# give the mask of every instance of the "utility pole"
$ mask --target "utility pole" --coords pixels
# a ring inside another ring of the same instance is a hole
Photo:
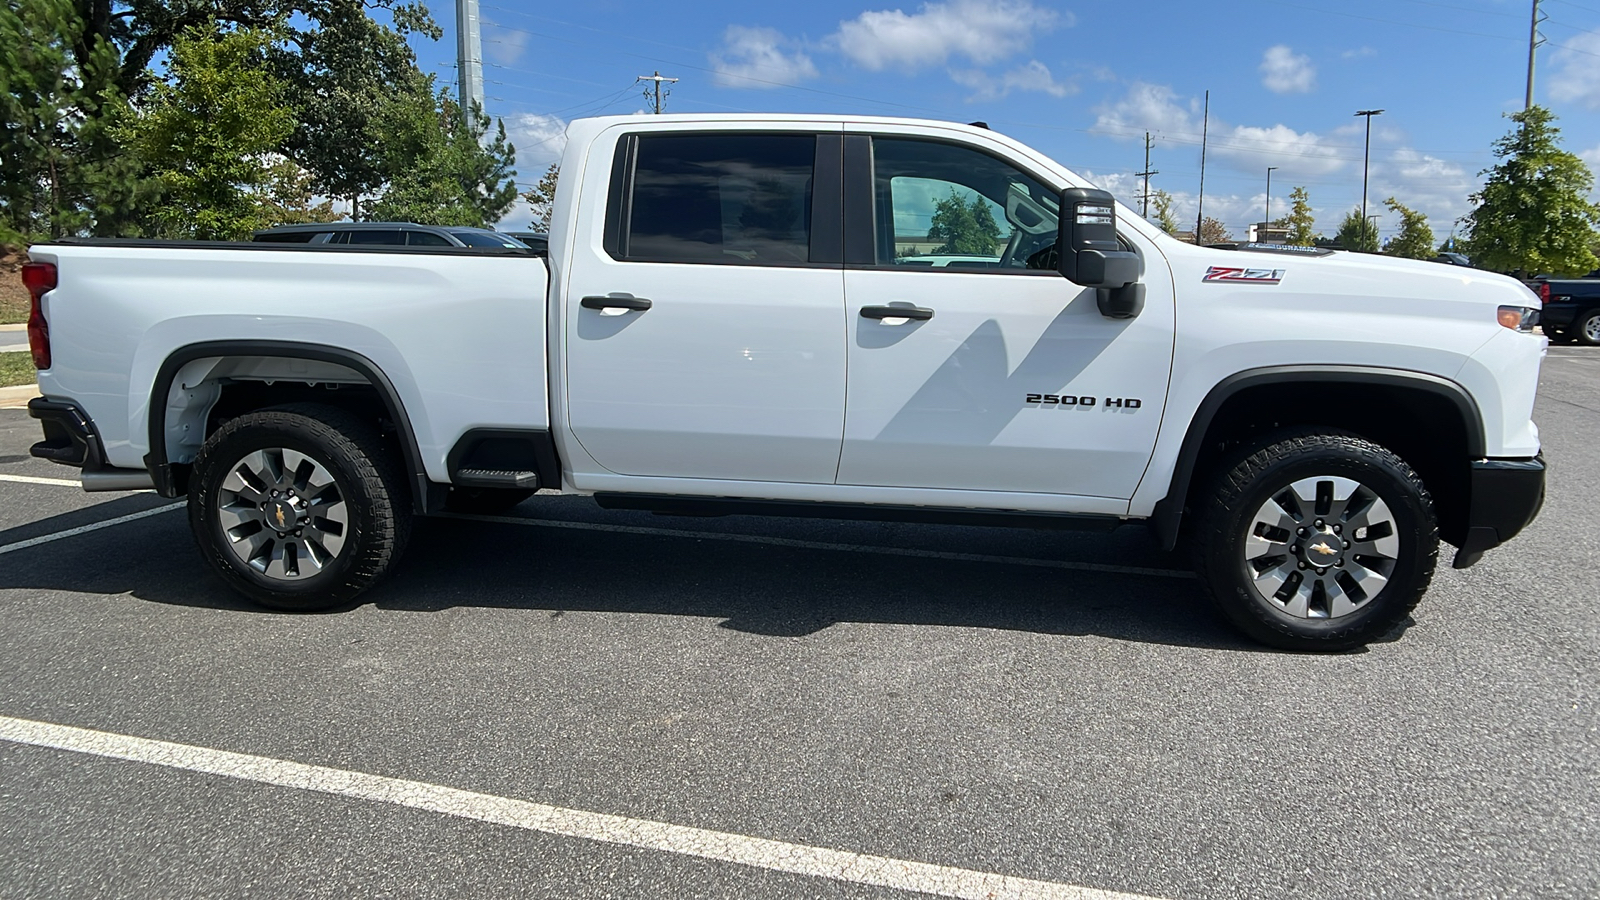
[[[653,112],[658,115],[662,113],[662,103],[665,96],[670,96],[670,90],[664,94],[661,88],[662,82],[673,83],[679,82],[678,78],[661,76],[657,69],[652,76],[639,76],[635,82],[653,82]],[[643,93],[648,102],[652,100],[652,88],[648,85]]]
[[[1540,8],[1541,0],[1533,0],[1530,31],[1527,78],[1526,87],[1525,110],[1534,106],[1534,88],[1536,48],[1545,41],[1539,34],[1538,27],[1547,17],[1542,18]]]
[[[1206,90],[1205,96],[1203,126],[1202,149],[1197,215],[1197,224],[1195,234],[1195,243],[1199,246],[1202,242],[1201,233],[1204,219],[1203,214],[1204,182],[1209,116],[1209,90]]]
[[[1368,183],[1368,174],[1370,158],[1370,144],[1371,122],[1372,117],[1384,113],[1383,109],[1357,111],[1354,115],[1366,117],[1366,137],[1363,170],[1363,193],[1361,211],[1364,221],[1367,217]]]
[[[1145,134],[1145,156],[1144,171],[1136,173],[1136,177],[1144,177],[1144,187],[1142,199],[1142,216],[1148,219],[1148,205],[1150,193],[1149,176],[1159,174],[1159,170],[1151,170],[1150,165],[1151,137],[1148,130]]]
[[[1271,229],[1270,208],[1271,194],[1270,196],[1272,172],[1279,167],[1267,167],[1266,174],[1266,206],[1264,218],[1264,223],[1267,229]]]
[[[480,20],[478,0],[456,0],[457,50],[457,74],[460,102],[464,119],[470,127],[474,121],[475,109],[481,111],[484,106]]]

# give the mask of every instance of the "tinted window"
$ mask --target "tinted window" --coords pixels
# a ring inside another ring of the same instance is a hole
[[[428,232],[407,232],[408,244],[412,246],[454,246],[444,237]]]
[[[377,245],[402,245],[406,244],[405,232],[398,230],[378,230],[357,230],[348,232],[345,243],[354,244]]]
[[[1056,243],[1059,197],[1035,179],[999,159],[970,148],[930,141],[890,138],[873,138],[875,190],[877,197],[876,247],[877,264],[916,267],[935,271],[1055,269],[1049,250]]]
[[[254,235],[253,240],[257,242],[298,243],[308,243],[316,236],[317,232],[305,231],[307,232],[263,233]]]
[[[809,215],[816,141],[814,135],[700,135],[645,135],[639,137],[626,250],[628,259],[756,265],[791,265],[808,261],[810,240]]]
[[[500,235],[489,233],[473,231],[452,231],[451,234],[468,246],[504,248],[509,247],[516,248],[521,246],[518,242]]]

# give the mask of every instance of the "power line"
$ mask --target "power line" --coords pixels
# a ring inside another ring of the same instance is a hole
[[[677,83],[679,78],[662,76],[657,69],[652,76],[639,76],[634,83],[645,82],[653,82],[653,110],[655,115],[660,115],[663,110],[663,98],[662,83]],[[648,102],[652,99],[652,91],[648,85],[643,94]],[[670,95],[670,90],[665,94]]]

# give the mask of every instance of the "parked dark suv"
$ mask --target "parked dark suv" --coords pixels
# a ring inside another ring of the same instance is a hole
[[[253,232],[252,240],[260,242],[327,244],[356,244],[379,245],[481,247],[527,250],[527,246],[509,235],[486,229],[461,226],[432,226],[406,222],[334,222],[280,226]]]

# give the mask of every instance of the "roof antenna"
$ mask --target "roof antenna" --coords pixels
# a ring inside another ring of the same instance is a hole
[[[970,127],[975,127],[987,130],[989,129],[988,123],[983,121],[976,121],[968,123]]]

